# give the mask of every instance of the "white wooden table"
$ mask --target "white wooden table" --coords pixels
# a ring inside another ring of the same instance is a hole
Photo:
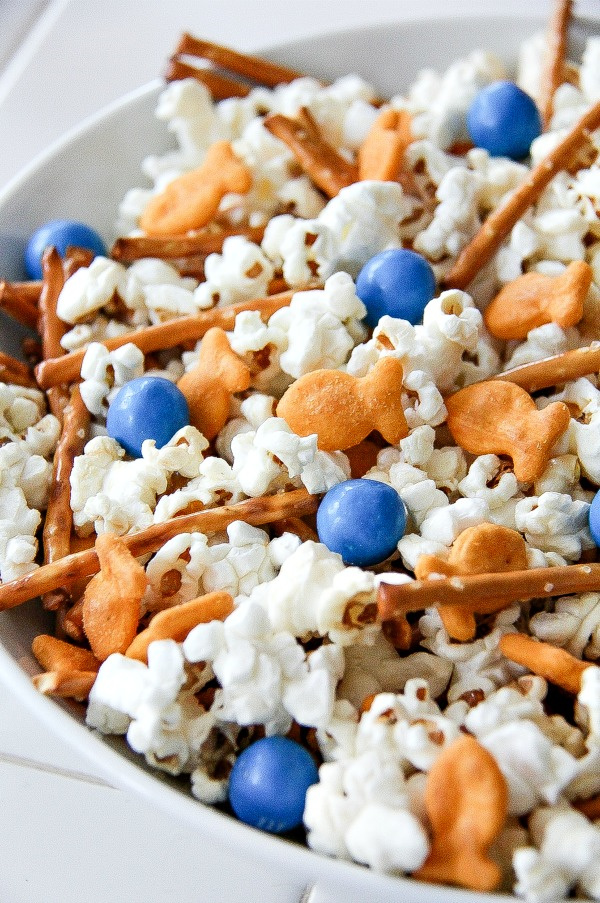
[[[0,188],[62,132],[115,98],[157,76],[183,29],[246,50],[341,28],[419,16],[432,17],[454,5],[469,13],[496,6],[496,0],[371,0],[305,0],[295,5],[272,0],[180,0],[176,3],[151,0],[0,0]],[[78,755],[31,718],[6,687],[0,689],[0,903],[196,903],[235,903],[247,900],[248,876],[233,850],[228,852],[226,868],[220,856],[183,826],[134,795],[112,788]],[[277,900],[277,887],[285,886],[285,875],[262,875],[273,887],[263,898]],[[502,13],[523,8],[522,0],[503,0]],[[528,13],[549,8],[545,0],[529,0]],[[595,8],[599,0],[585,0],[577,6],[581,12]],[[224,888],[225,867],[230,880]]]

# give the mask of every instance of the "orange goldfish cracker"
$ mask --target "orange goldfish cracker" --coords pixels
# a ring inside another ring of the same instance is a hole
[[[140,605],[148,583],[145,571],[127,548],[122,538],[107,533],[98,536],[95,546],[100,565],[100,572],[89,583],[83,596],[83,626],[93,653],[102,662],[113,652],[125,653],[136,633],[140,616]]]
[[[392,620],[409,612],[420,611],[432,606],[459,606],[469,611],[485,614],[496,612],[516,602],[539,598],[557,597],[566,594],[600,591],[600,563],[587,563],[549,568],[535,568],[526,570],[479,574],[413,581],[401,584],[381,583],[378,589],[378,610],[381,621]]]
[[[512,458],[515,475],[520,482],[532,482],[541,476],[546,466],[555,443],[566,430],[570,421],[569,409],[561,402],[554,402],[542,410],[538,410],[531,396],[522,388],[510,382],[488,380],[470,385],[445,399],[448,415],[448,426],[456,443],[466,451],[478,455],[489,454],[508,455]]]
[[[432,826],[433,838],[430,853],[424,864],[413,876],[425,881],[445,883],[480,891],[488,891],[496,889],[501,879],[501,870],[487,853],[505,824],[508,808],[508,791],[506,782],[493,756],[470,735],[462,735],[443,750],[429,772],[425,789],[425,805]]]
[[[236,314],[248,310],[258,310],[264,320],[281,308],[289,305],[295,292],[290,290],[262,298],[239,302],[219,308],[214,308],[195,315],[177,318],[132,332],[106,339],[101,343],[109,350],[114,350],[128,343],[132,343],[146,354],[175,347],[189,341],[196,341],[204,336],[211,327],[218,326],[224,329],[234,329]],[[85,353],[85,348],[63,356],[40,362],[35,371],[39,387],[45,389],[63,382],[72,382],[79,379],[81,366]]]
[[[522,536],[516,531],[501,525],[484,523],[466,529],[457,538],[452,546],[447,561],[433,555],[423,555],[418,559],[415,569],[415,575],[418,580],[422,580],[434,573],[442,574],[448,577],[472,574],[495,573],[527,569],[526,545]],[[454,608],[449,606],[438,608],[440,615],[449,634],[452,638],[463,641],[471,640],[475,636],[476,626],[474,614],[460,607]]]
[[[140,219],[140,227],[151,236],[172,236],[203,227],[214,217],[225,194],[232,192],[246,194],[252,186],[252,174],[235,154],[230,143],[226,141],[218,141],[209,148],[203,163],[199,168],[180,176],[166,186],[164,191],[150,200]]]
[[[74,670],[72,671],[53,671],[34,676],[32,681],[37,690],[43,694],[82,701],[87,698],[96,679],[97,671]]]
[[[400,361],[392,356],[380,359],[365,377],[355,377],[342,371],[321,369],[306,374],[294,382],[284,394],[277,407],[277,415],[283,418],[298,436],[317,434],[319,448],[326,451],[341,450],[355,446],[369,435],[373,430],[377,430],[389,444],[396,444],[409,433],[401,402],[403,369]]]
[[[547,388],[563,384],[569,381],[600,371],[600,343],[593,343],[590,347],[579,348],[507,370],[495,375],[493,379],[513,382],[531,393]]]
[[[90,650],[72,644],[47,634],[40,634],[33,639],[32,646],[32,652],[39,664],[47,671],[55,671],[64,672],[77,670],[82,671],[97,671],[100,666],[100,662]]]
[[[509,196],[507,200],[490,214],[474,237],[462,251],[444,281],[446,287],[465,289],[496,252],[515,224],[538,199],[544,189],[558,172],[569,167],[575,155],[579,153],[590,134],[600,126],[600,100],[580,118],[563,139],[530,173],[523,183]]]
[[[504,340],[525,339],[530,330],[552,322],[565,329],[575,326],[583,317],[585,299],[592,283],[593,273],[590,265],[582,261],[572,261],[563,272],[554,278],[540,273],[529,272],[506,284],[485,310],[484,319],[489,332],[496,337]]]
[[[264,121],[264,126],[276,137],[285,143],[293,153],[301,167],[317,186],[330,198],[336,196],[340,190],[358,180],[358,167],[344,158],[329,144],[324,140],[319,128],[308,109],[303,107],[294,119],[278,114],[269,114]]]
[[[141,557],[158,550],[171,538],[184,532],[197,531],[208,533],[222,531],[235,520],[243,520],[252,525],[257,526],[277,521],[290,515],[301,516],[312,514],[318,509],[319,497],[308,493],[304,488],[280,493],[276,495],[251,498],[235,504],[227,505],[175,517],[119,539],[134,557]],[[57,561],[40,567],[24,576],[0,585],[0,611],[13,608],[30,599],[63,586],[69,587],[81,579],[98,573],[100,566],[97,548],[73,553]]]
[[[138,634],[127,649],[125,655],[146,662],[148,647],[151,642],[162,639],[172,639],[181,643],[193,628],[199,624],[217,620],[224,620],[233,610],[233,599],[229,593],[221,591],[216,591],[157,613],[150,622],[149,626]]]
[[[524,634],[507,634],[501,638],[499,645],[500,651],[509,659],[527,668],[533,673],[543,677],[550,682],[573,694],[578,694],[581,688],[581,679],[583,671],[595,665],[576,658],[565,650],[548,643],[542,642]]]
[[[222,429],[229,418],[232,394],[246,390],[250,386],[251,376],[250,369],[232,349],[224,329],[214,327],[207,332],[201,342],[199,359],[196,365],[179,379],[177,384],[187,400],[190,412],[190,421],[208,440],[212,440]]]
[[[554,11],[549,24],[546,41],[545,63],[539,101],[539,106],[544,129],[547,129],[552,117],[554,95],[557,89],[566,79],[566,59],[568,32],[570,20],[572,15],[573,0],[555,0]]]
[[[378,180],[391,181],[396,179],[402,166],[404,154],[410,143],[414,140],[411,129],[411,115],[405,110],[396,110],[388,109],[379,114],[358,151],[359,180]]]

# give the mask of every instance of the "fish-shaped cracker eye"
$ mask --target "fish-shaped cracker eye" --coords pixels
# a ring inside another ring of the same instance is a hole
[[[283,418],[298,436],[317,434],[319,448],[326,451],[343,450],[357,445],[376,429],[389,444],[395,445],[409,432],[401,401],[403,369],[400,361],[392,357],[386,357],[379,360],[366,377],[356,377],[339,370],[315,370],[301,377],[286,391],[277,408],[277,415]]]
[[[454,439],[465,451],[478,455],[493,453],[512,457],[514,472],[519,482],[531,483],[543,473],[555,444],[567,429],[570,421],[569,408],[561,402],[554,402],[540,411],[527,391],[514,384],[500,380],[490,380],[468,386],[445,399],[448,415],[447,423]]]

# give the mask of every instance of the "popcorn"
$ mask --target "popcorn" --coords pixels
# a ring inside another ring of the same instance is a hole
[[[259,247],[242,236],[231,236],[224,241],[222,254],[212,254],[207,257],[204,266],[206,281],[200,284],[194,293],[198,307],[209,307],[215,304],[223,305],[247,299],[261,297],[268,294],[268,284],[273,276],[274,268]]]
[[[125,275],[125,269],[121,264],[98,255],[88,267],[81,267],[67,280],[59,295],[57,303],[57,315],[65,322],[74,324],[105,306],[111,299]]]
[[[89,411],[99,417],[105,415],[107,411],[106,399],[112,388],[117,389],[121,387],[130,380],[143,374],[144,354],[131,342],[109,353],[103,344],[94,342],[89,345],[85,354],[81,369],[82,382],[80,388],[83,401]],[[113,376],[112,387],[109,381],[107,375],[109,367]]]

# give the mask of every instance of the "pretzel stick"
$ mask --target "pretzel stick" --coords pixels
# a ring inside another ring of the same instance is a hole
[[[314,513],[318,507],[319,499],[302,489],[298,489],[276,495],[251,498],[236,504],[222,506],[176,517],[133,534],[122,537],[127,547],[136,558],[157,551],[170,539],[181,533],[195,531],[208,533],[222,531],[231,523],[239,519],[255,526],[274,522],[290,515],[301,516]],[[98,556],[93,548],[67,556],[57,561],[42,566],[29,574],[0,586],[0,610],[11,609],[28,600],[63,587],[68,587],[81,578],[95,575],[99,570]]]
[[[241,235],[256,243],[260,242],[264,234],[264,227],[248,227],[225,229],[217,231],[204,230],[194,235],[169,238],[161,238],[145,236],[126,237],[118,238],[111,250],[111,256],[114,260],[127,262],[147,257],[152,257],[164,259],[181,258],[198,254],[205,255],[222,251],[224,242],[228,237]]]
[[[241,53],[220,45],[196,38],[185,32],[181,37],[176,50],[176,54],[203,58],[228,71],[268,87],[273,87],[282,83],[288,83],[303,76],[303,73],[294,70],[258,57]]]
[[[318,188],[331,198],[338,194],[340,190],[358,180],[358,167],[344,158],[329,144],[324,140],[317,124],[307,108],[302,107],[295,119],[279,114],[271,114],[264,119],[264,127],[288,146],[302,168]]]
[[[555,0],[555,7],[548,27],[546,57],[541,94],[539,100],[539,104],[544,130],[548,128],[553,112],[553,101],[555,92],[564,80],[569,22],[572,14],[573,0]]]
[[[573,803],[574,808],[591,820],[595,820],[600,818],[600,795],[598,795],[585,800],[579,800]]]
[[[567,168],[572,159],[593,131],[600,127],[600,100],[576,123],[555,149],[548,154],[530,173],[524,182],[515,190],[504,204],[494,210],[486,219],[474,237],[463,250],[444,281],[446,287],[465,289],[490,259],[527,209],[535,203],[544,189],[557,173]]]
[[[507,370],[495,375],[492,379],[503,380],[515,383],[531,393],[542,389],[564,384],[569,381],[600,371],[600,343],[594,343],[588,347],[576,349]]]
[[[54,455],[52,483],[43,530],[44,563],[50,563],[71,554],[70,539],[73,520],[73,514],[70,502],[70,477],[75,457],[81,453],[86,440],[90,417],[89,413],[82,400],[79,389],[76,385],[71,394],[69,405],[65,408],[62,432]],[[61,590],[44,596],[44,607],[56,610],[67,595],[66,591]]]
[[[60,344],[60,340],[67,330],[66,324],[57,317],[57,303],[59,295],[64,285],[65,277],[62,260],[57,250],[53,247],[47,247],[42,256],[42,264],[43,282],[38,307],[39,316],[38,323],[38,330],[41,337],[42,357],[46,359],[64,355],[64,350]],[[62,422],[64,410],[68,402],[68,391],[62,378],[59,383],[52,387],[47,394],[49,407],[53,414]]]
[[[7,354],[0,352],[0,381],[30,388],[37,388],[37,383],[34,378],[28,365]]]
[[[210,69],[193,67],[175,57],[170,59],[164,77],[167,82],[179,81],[188,78],[193,78],[203,84],[209,91],[214,101],[218,101],[234,97],[246,97],[250,92],[250,87],[240,82],[229,78]]]
[[[397,585],[381,583],[378,592],[378,610],[382,620],[390,620],[412,611],[419,611],[432,606],[444,607],[457,606],[466,611],[481,613],[491,613],[507,607],[515,602],[592,591],[600,591],[600,563],[590,563],[555,567],[462,576],[439,579],[434,578]]]
[[[568,692],[577,695],[581,688],[581,678],[584,670],[590,667],[595,667],[592,663],[583,661],[573,656],[565,650],[548,643],[542,642],[524,634],[517,633],[505,634],[500,640],[499,645],[500,650],[505,657],[525,667],[533,673],[543,677],[550,682],[559,686]]]
[[[171,348],[186,342],[200,339],[212,326],[218,326],[225,330],[234,329],[236,314],[249,310],[259,311],[264,320],[281,308],[287,306],[296,292],[291,290],[259,299],[245,301],[219,308],[214,308],[189,317],[177,318],[136,331],[104,340],[102,344],[109,350],[113,350],[131,342],[145,354],[156,351]],[[72,382],[79,379],[81,366],[85,353],[85,348],[66,355],[41,362],[36,368],[36,376],[39,386],[45,389],[63,382]]]
[[[16,282],[0,281],[0,309],[6,312],[11,317],[29,328],[36,330],[38,317],[37,305],[41,288],[41,282]]]
[[[83,700],[87,698],[97,676],[97,672],[73,670],[74,671],[52,671],[33,676],[32,681],[35,687],[43,694],[79,700]]]

